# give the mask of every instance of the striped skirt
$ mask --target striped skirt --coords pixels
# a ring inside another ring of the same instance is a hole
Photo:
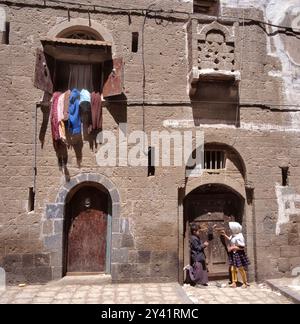
[[[235,252],[231,252],[228,254],[229,260],[229,264],[230,266],[234,266],[238,268],[243,267],[247,268],[248,265],[250,265],[250,262],[244,250],[240,250]]]

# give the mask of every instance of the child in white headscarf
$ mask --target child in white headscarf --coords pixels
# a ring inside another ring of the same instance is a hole
[[[229,238],[223,231],[222,235],[229,241],[229,245],[228,249],[229,253],[229,263],[231,267],[232,281],[231,287],[235,288],[237,281],[237,271],[238,269],[242,277],[243,283],[243,288],[247,288],[249,285],[247,281],[247,276],[246,269],[250,263],[248,258],[245,252],[245,241],[244,237],[242,233],[242,227],[239,223],[235,222],[229,222],[229,227],[232,233],[232,234]]]

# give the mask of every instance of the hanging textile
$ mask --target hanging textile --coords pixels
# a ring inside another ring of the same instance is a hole
[[[92,120],[92,124],[93,130],[98,130],[102,129],[102,101],[101,94],[98,92],[93,92],[91,96],[91,108]]]
[[[70,96],[69,113],[69,130],[72,135],[79,134],[81,133],[81,122],[79,106],[80,97],[80,93],[77,89],[73,89]]]
[[[71,92],[70,90],[69,90],[65,92],[64,97],[64,110],[63,108],[64,119],[66,122],[69,118],[69,104]]]
[[[83,125],[83,129],[84,137],[86,137],[86,135],[91,133],[92,127],[91,109],[91,105],[90,100],[91,102],[91,96],[89,91],[85,89],[83,89],[80,93],[80,114]]]
[[[57,118],[59,126],[59,133],[60,139],[64,142],[66,142],[66,137],[64,121],[64,107],[65,95],[64,93],[59,96],[57,108]]]
[[[82,89],[80,93],[80,103],[83,102],[91,102],[91,96],[89,91],[85,89]]]
[[[62,142],[66,143],[67,139],[66,138],[66,134],[65,125],[64,121],[60,121],[59,124],[59,132],[60,138]]]
[[[80,89],[88,89],[92,90],[93,88],[93,72],[92,65],[90,64],[70,64],[69,86],[69,89],[75,89],[73,88]]]
[[[50,116],[51,124],[52,137],[54,141],[58,141],[60,138],[59,131],[58,112],[57,110],[58,106],[58,102],[61,95],[61,92],[55,92],[52,97],[51,108],[51,112]]]
[[[59,97],[57,106],[57,110],[58,122],[59,122],[64,119],[64,101],[65,95],[63,94],[62,93]]]

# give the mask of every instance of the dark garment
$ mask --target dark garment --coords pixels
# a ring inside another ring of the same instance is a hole
[[[206,285],[208,282],[208,275],[206,266],[205,261],[203,262],[196,262],[192,265],[194,266],[190,266],[187,268],[188,272],[189,278],[192,284],[197,284]]]
[[[199,237],[192,235],[190,241],[191,254],[192,262],[205,262],[206,257],[204,251],[205,247]]]
[[[84,101],[80,103],[80,115],[83,125],[85,135],[86,134],[90,134],[92,127],[92,121],[91,110],[91,106],[90,102],[86,101]]]
[[[84,101],[80,103],[80,115],[82,119],[86,119],[91,123],[92,123],[91,112],[91,106],[90,102],[86,101]]]
[[[193,266],[189,266],[188,270],[190,279],[191,280],[193,284],[200,284],[204,285],[207,284],[208,280],[207,269],[205,259],[206,259],[204,251],[205,247],[202,243],[201,239],[198,236],[192,235],[190,240],[191,256]]]
[[[91,96],[91,108],[92,122],[92,126],[93,130],[102,130],[102,105],[101,94],[98,92],[93,92]]]
[[[229,264],[230,266],[234,266],[238,268],[242,267],[247,268],[248,265],[250,265],[250,262],[244,250],[239,250],[235,252],[231,252],[228,254],[229,260]]]

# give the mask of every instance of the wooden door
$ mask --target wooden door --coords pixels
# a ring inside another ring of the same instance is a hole
[[[106,250],[106,239],[107,219],[107,215],[100,211],[92,209],[81,212],[73,221],[69,231],[68,240],[68,272],[81,272],[85,273],[90,272],[104,272],[105,268]]]
[[[210,219],[204,219],[198,222],[204,230],[201,238],[204,241],[208,241],[209,245],[206,249],[205,253],[206,255],[206,259],[210,275],[227,275],[228,271],[227,245],[221,236],[214,232],[211,238],[209,233],[215,224],[218,227],[227,228],[228,233],[228,228],[227,223],[224,216],[217,217],[213,214],[209,215]]]
[[[107,228],[107,212],[108,198],[107,194],[93,187],[82,187],[73,197],[67,206],[65,229],[65,261],[66,267],[65,272],[69,274],[72,273],[97,273],[105,271],[106,263]]]

